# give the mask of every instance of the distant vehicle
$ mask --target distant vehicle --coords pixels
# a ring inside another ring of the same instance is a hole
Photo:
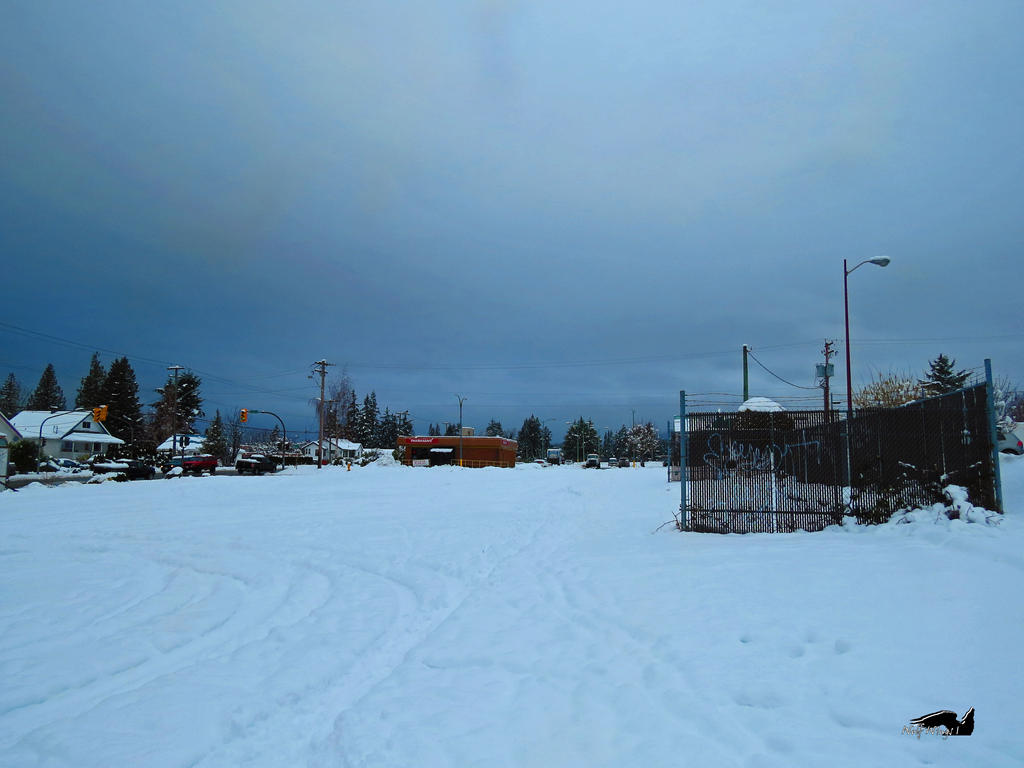
[[[205,471],[209,471],[211,475],[215,475],[218,464],[217,458],[211,455],[205,454],[197,455],[175,456],[164,461],[161,465],[161,470],[166,474],[176,467],[182,468],[182,474],[193,474],[197,476],[201,475]]]
[[[103,457],[94,457],[89,466],[95,474],[123,474],[128,479],[152,479],[156,473],[156,467],[143,461],[135,459],[118,459]]]
[[[617,459],[617,467],[622,468],[629,467],[630,463],[628,458],[622,457]]]
[[[237,460],[235,465],[236,471],[240,474],[248,473],[260,475],[266,472],[272,473],[277,471],[277,463],[275,459],[266,456],[262,454],[248,454]]]
[[[598,454],[588,454],[586,458],[585,465],[583,465],[587,468],[600,468],[600,458]]]
[[[207,454],[201,454],[199,455],[185,456],[182,461],[181,465],[184,473],[191,473],[199,476],[205,471],[209,471],[210,475],[215,475],[218,464],[218,459],[214,456]]]
[[[547,462],[543,459],[537,458],[539,459],[535,459],[533,463],[543,466],[547,465]]]
[[[609,467],[613,467],[617,466],[617,461],[616,457],[612,456],[608,458],[608,465]]]
[[[562,464],[563,462],[562,448],[549,448],[546,452],[546,459],[549,464]]]
[[[1020,455],[1024,454],[1024,442],[1016,436],[1014,432],[1005,430],[1001,428],[997,428],[997,445],[1000,452]]]

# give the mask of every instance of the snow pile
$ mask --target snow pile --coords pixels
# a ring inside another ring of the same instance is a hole
[[[1012,659],[1024,642],[1019,596],[1024,580],[1024,461],[1003,463],[1008,512],[998,526],[969,523],[978,512],[954,496],[961,520],[926,512],[916,525],[836,526],[820,533],[731,536],[654,531],[673,516],[680,492],[659,467],[594,472],[571,466],[464,469],[297,467],[275,475],[61,486],[0,493],[0,764],[15,766],[570,766],[872,766],[876,765],[1019,766],[1024,760],[1019,730],[1024,672]],[[976,707],[975,735],[947,739],[902,733],[911,719],[944,708],[962,714]]]
[[[782,412],[785,410],[778,403],[768,398],[758,396],[749,398],[737,408],[739,412]]]

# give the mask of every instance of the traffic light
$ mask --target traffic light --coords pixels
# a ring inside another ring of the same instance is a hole
[[[240,412],[240,423],[246,423],[247,421],[248,413],[247,409],[243,408]]]
[[[93,419],[99,422],[105,421],[107,417],[108,406],[104,405],[92,409]]]

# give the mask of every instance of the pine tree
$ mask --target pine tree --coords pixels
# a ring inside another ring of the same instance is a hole
[[[607,459],[616,456],[614,445],[615,447],[614,433],[610,430],[606,430],[602,439],[601,452],[602,459]]]
[[[567,460],[584,460],[589,453],[598,453],[600,448],[600,438],[592,422],[581,417],[571,424],[563,442],[563,452]]]
[[[126,356],[122,357],[111,363],[101,388],[100,401],[108,406],[108,416],[105,425],[109,432],[130,444],[137,451],[137,444],[145,438],[145,432],[138,395],[138,386],[134,372]]]
[[[436,425],[431,422],[428,427],[428,436],[440,436],[441,434],[440,425]]]
[[[500,421],[491,419],[485,431],[485,436],[494,437],[505,437],[505,433]]]
[[[352,442],[361,442],[361,430],[360,426],[361,412],[358,405],[355,391],[351,390],[347,401],[344,405],[343,412],[344,422],[343,437]]]
[[[100,361],[99,353],[95,352],[91,358],[89,370],[86,376],[81,379],[75,402],[75,408],[87,410],[105,404],[103,389],[106,376],[106,371]]]
[[[206,431],[202,451],[206,453],[210,454],[220,459],[222,463],[226,464],[230,463],[230,457],[228,453],[228,441],[225,433],[223,421],[218,410],[215,413],[215,417]]]
[[[173,376],[169,376],[165,386],[156,390],[162,396],[156,404],[156,425],[158,432],[158,439],[162,440],[172,435],[176,427],[178,434],[189,434],[193,431],[195,420],[205,415],[202,409],[202,399],[199,393],[200,380],[192,371],[178,375],[177,390]]]
[[[396,415],[400,417],[397,420],[397,434],[403,436],[410,436],[415,434],[413,422],[409,419],[407,410]]]
[[[614,448],[615,456],[619,458],[632,458],[629,440],[629,430],[623,425],[616,433],[614,439]]]
[[[947,358],[944,354],[940,354],[937,358],[929,363],[930,369],[924,378],[918,382],[927,395],[940,395],[955,391],[963,387],[970,373],[965,370],[955,371],[955,359]]]
[[[445,427],[444,436],[459,436],[459,425],[456,423],[446,423]]]
[[[10,373],[0,391],[0,413],[9,418],[13,418],[16,414],[22,410],[22,392],[21,387],[13,373]]]
[[[67,408],[67,402],[63,392],[58,383],[53,365],[48,364],[42,375],[36,388],[30,397],[26,405],[26,410],[48,410],[52,409],[63,410]]]
[[[550,445],[550,432],[540,421],[536,416],[532,415],[525,419],[516,436],[518,457],[525,461],[532,461],[537,458],[543,458],[547,449]]]
[[[359,418],[358,425],[360,437],[359,442],[365,447],[379,447],[375,444],[378,434],[378,410],[375,392],[372,392],[365,396]]]
[[[391,413],[387,407],[378,425],[377,434],[375,442],[377,447],[387,448],[396,446],[398,434],[398,423],[396,415]]]

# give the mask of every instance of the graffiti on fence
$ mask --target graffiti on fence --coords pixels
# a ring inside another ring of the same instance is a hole
[[[720,433],[714,433],[707,439],[708,452],[703,455],[704,463],[715,470],[717,481],[736,471],[757,472],[766,472],[773,471],[784,466],[783,460],[796,449],[807,449],[815,461],[820,464],[822,459],[820,441],[816,440],[781,444],[767,443],[762,445],[724,440]]]

